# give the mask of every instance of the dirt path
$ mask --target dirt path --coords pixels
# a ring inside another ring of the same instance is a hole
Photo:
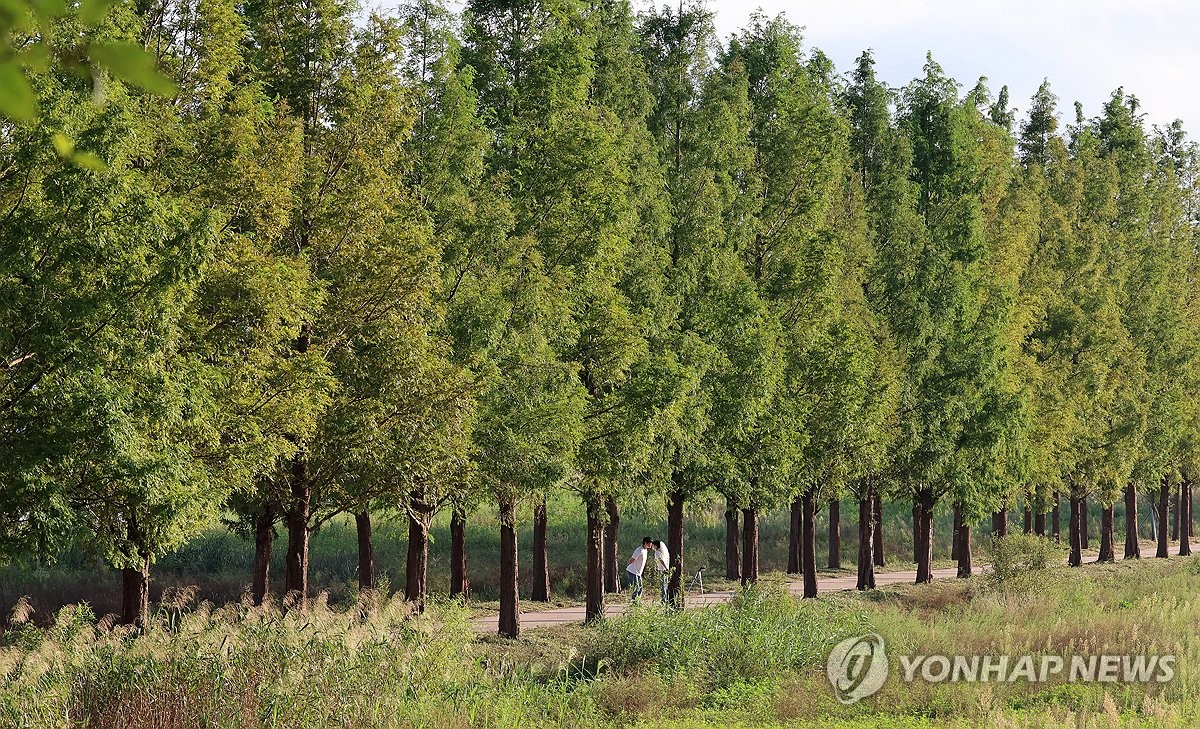
[[[573,606],[540,611],[523,612],[520,617],[522,629],[581,622],[585,616],[584,606]],[[735,593],[731,590],[721,590],[702,594],[688,594],[687,599],[687,608],[697,608],[731,601]],[[856,575],[850,575],[818,579],[818,594],[855,589],[857,582]],[[916,576],[916,571],[876,572],[877,588],[898,584],[914,584]],[[472,622],[480,632],[495,632],[498,627],[498,615],[478,617]],[[955,578],[957,573],[955,567],[932,570],[934,579]],[[626,603],[606,605],[606,616],[618,616],[628,608]],[[1152,557],[1156,548],[1155,543],[1143,543],[1142,552],[1143,558]],[[801,595],[803,591],[803,582],[795,581],[788,584],[790,592],[795,595]],[[1084,564],[1094,561],[1096,554],[1094,550],[1084,553]],[[1116,559],[1123,560],[1123,548],[1117,544]],[[1178,544],[1173,542],[1170,552],[1172,557],[1177,556]],[[647,593],[653,596],[655,586],[647,584]],[[1200,545],[1193,544],[1193,552],[1200,550]],[[976,570],[986,569],[986,565],[977,565]]]

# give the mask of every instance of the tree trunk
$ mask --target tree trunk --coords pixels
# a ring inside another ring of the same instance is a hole
[[[951,559],[956,562],[959,558],[960,538],[960,532],[962,520],[962,510],[960,504],[956,503],[953,505],[952,526],[952,540]]]
[[[1085,550],[1089,548],[1089,541],[1088,508],[1087,497],[1085,496],[1080,499],[1080,535],[1081,549]]]
[[[450,582],[449,594],[451,598],[461,598],[466,602],[469,598],[469,582],[467,574],[466,531],[467,517],[462,507],[456,505],[452,513],[450,525],[451,537]]]
[[[254,605],[259,606],[263,605],[269,592],[270,563],[273,539],[273,526],[274,516],[269,509],[255,517],[255,552],[253,568],[251,597]]]
[[[1182,480],[1180,488],[1179,527],[1179,545],[1178,552],[1179,556],[1191,556],[1190,539],[1192,531],[1192,492],[1190,479],[1186,477]]]
[[[369,510],[365,509],[355,515],[358,549],[358,574],[360,591],[369,591],[375,588],[372,531]]]
[[[962,507],[956,509],[958,521],[957,528],[957,536],[959,543],[957,562],[957,577],[962,578],[972,577],[971,526],[965,522]]]
[[[293,607],[303,610],[307,603],[307,588],[309,525],[311,502],[311,485],[308,477],[307,460],[303,455],[297,455],[292,462],[292,476],[290,486],[292,499],[287,512],[288,546],[285,561],[285,591],[286,599]]]
[[[803,598],[815,598],[817,594],[817,585],[815,549],[815,516],[814,489],[810,487],[803,492],[802,499],[802,545]]]
[[[915,539],[918,554],[916,583],[920,584],[932,582],[933,520],[933,511],[935,500],[931,489],[922,489],[917,491],[918,530],[919,538]]]
[[[619,543],[618,544],[620,518],[618,505],[613,496],[608,496],[605,501],[605,508],[607,516],[604,532],[604,586],[606,592],[615,594],[621,590],[620,574],[621,570]]]
[[[857,580],[856,589],[861,590],[875,589],[876,585],[875,578],[873,553],[874,519],[874,496],[873,489],[869,488],[859,498],[858,533]]]
[[[1033,524],[1031,507],[1026,502],[1023,512],[1023,533],[1029,535],[1033,533]]]
[[[405,599],[415,604],[418,611],[423,611],[428,593],[428,583],[429,529],[433,508],[426,500],[424,492],[418,489],[411,495],[408,511],[408,543],[406,569]]]
[[[883,535],[882,501],[881,496],[877,488],[871,487],[874,528],[874,532],[872,541],[874,552],[874,566],[879,567],[885,566]]]
[[[800,496],[796,496],[791,503],[790,509],[788,559],[787,574],[799,574],[803,571],[802,546],[802,502]]]
[[[1137,496],[1135,485],[1132,481],[1126,484],[1124,492],[1125,518],[1125,542],[1124,559],[1139,559],[1141,555],[1138,535],[1137,512]]]
[[[759,577],[759,538],[757,509],[753,507],[742,508],[742,534],[743,538],[741,584],[745,586],[757,581]]]
[[[605,616],[604,562],[603,558],[604,540],[604,530],[602,504],[599,496],[589,495],[585,502],[587,517],[587,546],[585,623],[590,623]]]
[[[725,511],[726,533],[726,539],[725,556],[726,560],[725,579],[730,580],[741,580],[741,571],[739,551],[739,511],[732,502],[727,502],[727,507]]]
[[[548,565],[548,556],[547,533],[548,522],[545,497],[541,497],[535,506],[533,517],[533,542],[532,589],[531,600],[538,602],[548,602],[550,593]],[[597,552],[598,559],[601,553]],[[589,569],[593,566],[589,563]],[[589,515],[591,510],[589,505]]]
[[[1061,537],[1060,520],[1060,494],[1056,489],[1053,493],[1052,522],[1052,537],[1056,543],[1060,542]]]
[[[122,569],[122,624],[145,627],[149,620],[149,555],[139,555],[139,566]]]
[[[682,587],[684,536],[684,511],[685,493],[681,487],[679,474],[674,474],[675,488],[668,497],[668,550],[670,554],[671,572],[668,584],[668,600],[674,607],[685,608],[685,598]]]
[[[840,553],[841,549],[840,528],[840,500],[836,499],[830,501],[828,509],[829,523],[828,565],[830,569],[841,569]]]
[[[1114,539],[1114,510],[1112,505],[1102,505],[1100,536],[1100,547],[1097,562],[1111,562],[1115,561]]]
[[[993,513],[992,518],[992,536],[1007,536],[1008,532],[1008,515],[1006,507]]]
[[[1039,511],[1034,514],[1034,532],[1037,536],[1046,537],[1046,511]]]
[[[1170,487],[1168,478],[1164,476],[1161,481],[1159,497],[1159,520],[1157,534],[1157,558],[1169,558],[1169,543],[1168,539],[1169,519]]]
[[[1080,520],[1081,506],[1082,499],[1071,495],[1069,501],[1070,514],[1069,519],[1069,555],[1068,564],[1073,567],[1082,565],[1082,543],[1080,533],[1081,524]]]
[[[498,628],[499,635],[511,638],[518,638],[520,630],[519,601],[518,546],[515,518],[515,498],[511,496],[498,497],[500,529],[500,582],[499,587],[500,609]]]
[[[912,510],[913,556],[913,563],[919,565],[921,558],[922,545],[921,540],[921,509],[918,498],[914,495],[914,502]]]

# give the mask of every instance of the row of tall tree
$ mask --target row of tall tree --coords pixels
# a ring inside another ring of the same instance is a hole
[[[87,7],[10,40],[52,49],[26,68],[38,115],[0,121],[0,542],[6,554],[51,556],[76,542],[122,571],[127,622],[146,619],[151,563],[220,519],[256,542],[252,598],[265,600],[275,534],[286,534],[283,592],[297,609],[306,601],[309,535],[338,514],[355,515],[362,589],[374,588],[371,515],[398,511],[410,525],[405,596],[425,600],[430,519],[452,510],[452,595],[466,593],[466,520],[484,503],[500,513],[501,634],[519,633],[516,506],[534,504],[534,599],[547,599],[546,494],[568,489],[587,507],[587,615],[599,617],[620,573],[619,511],[646,498],[666,500],[672,600],[682,603],[687,506],[716,493],[726,504],[730,576],[756,580],[758,514],[784,505],[792,510],[791,566],[815,596],[815,513],[848,497],[859,502],[860,587],[872,587],[882,501],[912,502],[918,582],[931,579],[933,510],[953,507],[960,573],[971,573],[970,525],[1025,498],[1041,513],[1067,499],[1074,562],[1085,498],[1103,503],[1109,556],[1113,502],[1190,486],[1198,444],[1197,153],[1180,125],[1147,129],[1135,98],[1119,88],[1092,119],[1078,106],[1065,130],[1048,83],[1019,120],[1004,88],[994,99],[983,78],[966,93],[929,57],[922,77],[897,90],[878,81],[870,51],[844,76],[785,19],[760,16],[722,42],[702,4],[635,13],[626,0],[471,1],[461,14],[430,0],[367,16],[347,0],[159,0]],[[70,63],[76,47],[140,47],[173,86],[128,84],[120,73]]]

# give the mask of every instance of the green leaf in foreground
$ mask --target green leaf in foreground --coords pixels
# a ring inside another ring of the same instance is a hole
[[[152,93],[163,95],[169,95],[175,93],[177,89],[173,82],[157,70],[154,57],[143,49],[125,43],[111,43],[92,46],[89,51],[91,59],[112,73],[117,78],[140,87]]]
[[[32,91],[24,74],[18,65],[12,61],[0,62],[0,114],[15,120],[25,121],[32,120],[36,115],[36,102]]]

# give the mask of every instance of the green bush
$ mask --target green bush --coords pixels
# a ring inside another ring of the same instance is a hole
[[[1064,550],[1051,539],[1035,535],[1014,534],[1006,536],[993,536],[985,548],[991,566],[986,572],[986,582],[992,588],[1002,592],[1026,591],[1034,589],[1044,578],[1044,571],[1052,567],[1059,566],[1064,558]]]

